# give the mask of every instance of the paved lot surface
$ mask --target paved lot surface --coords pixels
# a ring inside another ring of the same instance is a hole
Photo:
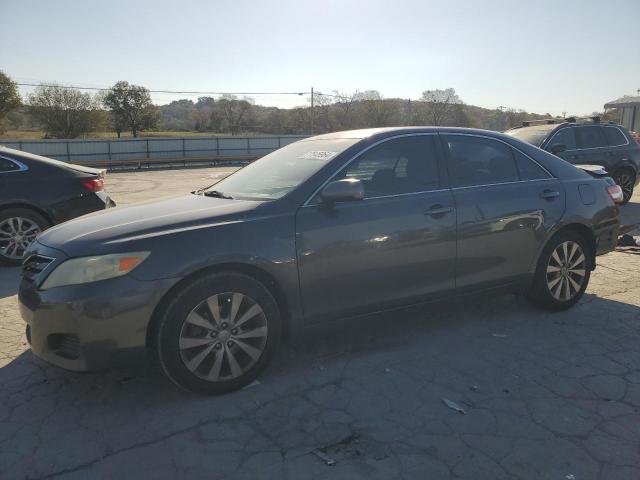
[[[92,374],[74,374],[49,366],[31,355],[24,340],[24,326],[17,312],[15,292],[17,269],[0,270],[0,478],[245,478],[332,479],[336,478],[595,479],[640,479],[640,254],[620,251],[601,257],[587,294],[577,307],[568,312],[551,314],[535,310],[518,297],[489,298],[365,319],[282,346],[274,362],[257,384],[227,396],[208,398],[183,393],[172,386],[151,363],[124,370]],[[206,169],[108,175],[108,189],[118,203],[181,193],[210,183],[222,170]],[[640,221],[640,197],[622,211],[627,221]],[[443,404],[443,397],[457,403],[467,414],[460,414]]]

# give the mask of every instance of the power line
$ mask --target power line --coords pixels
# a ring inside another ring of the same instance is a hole
[[[348,97],[344,95],[330,94],[329,94],[318,92],[316,90],[315,95],[320,96],[331,97],[336,98],[345,99]]]
[[[296,95],[300,96],[311,93],[309,92],[217,92],[195,91],[183,91],[161,90],[147,90],[151,93],[180,94],[190,94],[213,95],[291,95]],[[55,87],[81,90],[102,91],[110,91],[114,88],[92,87],[85,87],[70,85],[44,84],[42,83],[39,84],[31,83],[15,83],[19,86],[37,87],[41,86],[46,87]]]

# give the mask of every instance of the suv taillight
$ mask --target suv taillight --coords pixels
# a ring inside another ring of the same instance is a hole
[[[89,179],[81,179],[81,184],[88,190],[95,193],[96,192],[104,190],[104,178],[91,178]]]
[[[622,188],[619,185],[615,184],[616,185],[611,185],[607,187],[607,192],[612,200],[616,203],[621,203],[623,200],[624,196]]]

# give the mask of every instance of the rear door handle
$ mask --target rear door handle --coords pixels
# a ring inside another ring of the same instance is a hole
[[[425,215],[434,216],[444,215],[453,211],[453,207],[450,206],[434,205],[424,212]]]
[[[548,190],[544,190],[540,195],[541,198],[551,200],[556,198],[560,196],[560,192],[556,191]]]

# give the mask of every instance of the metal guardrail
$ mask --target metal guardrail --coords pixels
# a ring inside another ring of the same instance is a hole
[[[306,137],[302,135],[278,135],[280,136],[230,137],[180,137],[75,140],[32,140],[0,141],[0,143],[8,147],[72,163],[90,166],[100,166],[106,169],[155,167],[162,166],[192,166],[206,164],[215,165],[221,163],[244,163],[260,157],[290,143]]]

